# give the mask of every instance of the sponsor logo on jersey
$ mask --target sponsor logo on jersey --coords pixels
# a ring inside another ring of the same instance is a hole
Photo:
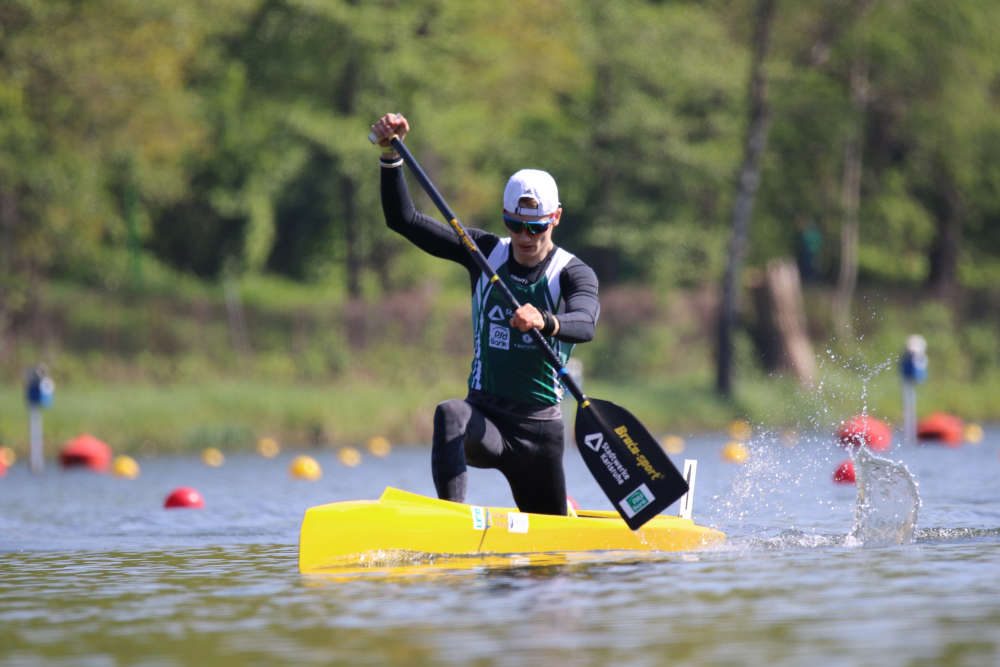
[[[510,318],[505,315],[504,309],[499,305],[494,305],[494,307],[489,311],[488,316],[489,319],[494,322],[499,322],[506,321]]]
[[[510,350],[510,329],[505,326],[498,325],[492,322],[490,326],[489,346],[493,348],[506,350]]]

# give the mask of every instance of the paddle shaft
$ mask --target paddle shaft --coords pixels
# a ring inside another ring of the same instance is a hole
[[[538,329],[532,328],[529,333],[558,372],[559,378],[578,402],[575,427],[578,449],[595,479],[630,528],[635,530],[687,492],[689,486],[656,441],[640,422],[625,409],[607,401],[588,398],[566,369],[559,357]],[[401,140],[394,135],[389,142],[409,167],[483,273],[516,311],[521,304],[492,268],[479,247],[469,235],[419,164]],[[370,138],[375,144],[374,134]]]
[[[521,307],[516,297],[490,266],[488,260],[476,243],[470,236],[410,151],[398,137],[393,136],[390,140],[392,146],[407,164],[427,194],[455,232],[480,269],[499,290],[511,307],[515,310]],[[541,348],[552,364],[557,369],[562,382],[581,405],[586,405],[588,400],[583,391],[568,372],[558,355],[538,329],[532,328],[529,333],[536,344]]]

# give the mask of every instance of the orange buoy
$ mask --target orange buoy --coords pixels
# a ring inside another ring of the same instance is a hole
[[[917,429],[918,441],[939,441],[951,447],[957,447],[962,444],[964,437],[964,423],[959,417],[945,413],[935,412],[918,422]]]
[[[266,458],[275,458],[280,452],[280,445],[276,439],[271,437],[263,437],[258,440],[257,446],[257,450],[260,455]]]
[[[752,426],[747,420],[741,419],[735,419],[728,426],[728,433],[731,438],[738,441],[744,441],[749,440],[752,434]]]
[[[313,457],[306,455],[299,455],[294,458],[289,467],[289,472],[292,477],[311,481],[315,481],[321,478],[322,474],[322,470],[320,465]]]
[[[8,468],[12,467],[15,463],[17,459],[17,454],[12,448],[5,446],[0,446],[0,463],[1,463]],[[982,429],[976,425],[970,425],[970,428],[974,427],[979,428],[980,434],[980,440],[982,435]]]
[[[843,422],[837,432],[837,436],[840,443],[845,446],[858,447],[864,445],[874,451],[886,451],[892,446],[892,433],[887,424],[875,418],[865,415],[858,415]]]
[[[110,466],[112,452],[110,446],[92,435],[83,434],[65,443],[60,453],[60,461],[62,466],[66,468],[83,466],[98,472],[106,472]]]
[[[833,481],[837,483],[848,484],[853,484],[856,482],[855,471],[852,460],[846,460],[840,464],[833,474]]]
[[[201,456],[202,462],[209,467],[221,467],[225,461],[225,456],[220,449],[213,447],[208,447],[202,451]]]
[[[742,464],[746,463],[749,457],[749,451],[743,443],[733,440],[731,440],[724,445],[721,451],[722,458],[727,462],[737,464]]]
[[[371,454],[380,458],[384,458],[388,456],[391,451],[391,443],[385,436],[373,436],[367,441],[366,445],[367,449]]]
[[[190,487],[178,487],[169,494],[164,503],[164,508],[204,508],[204,500],[200,493],[195,489]]]
[[[356,467],[361,463],[362,457],[360,451],[353,447],[347,446],[339,449],[337,453],[337,457],[341,464],[347,467]]]
[[[7,470],[7,466],[5,460],[2,458],[0,458],[0,477],[2,477],[6,475]]]
[[[660,443],[665,452],[675,455],[683,453],[685,446],[685,442],[683,438],[679,436],[670,434],[665,436],[661,439]]]
[[[120,455],[114,458],[111,468],[112,472],[115,476],[130,479],[134,479],[138,477],[140,473],[140,468],[138,462],[130,456],[126,455]]]
[[[984,430],[979,424],[971,423],[966,425],[963,433],[965,441],[971,444],[977,445],[981,443],[984,436]],[[2,458],[2,448],[0,448],[0,458]]]

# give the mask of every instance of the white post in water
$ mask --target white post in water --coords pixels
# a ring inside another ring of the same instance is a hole
[[[681,497],[680,502],[678,515],[682,518],[691,520],[693,516],[693,504],[696,478],[697,474],[697,460],[691,459],[685,459],[683,475],[689,487],[688,491],[685,495]]]
[[[29,464],[31,472],[37,474],[43,472],[44,466],[44,448],[43,429],[41,409],[32,405],[29,409],[29,417],[30,455]]]
[[[40,364],[26,373],[25,395],[29,410],[29,431],[30,453],[29,463],[31,471],[36,474],[42,473],[44,466],[44,443],[42,417],[41,410],[51,406],[54,392],[54,383],[48,375],[45,366]]]
[[[916,385],[926,380],[927,376],[928,359],[926,352],[927,343],[923,336],[915,335],[908,336],[900,364],[903,383],[903,439],[905,443],[911,445],[917,443],[917,424]]]

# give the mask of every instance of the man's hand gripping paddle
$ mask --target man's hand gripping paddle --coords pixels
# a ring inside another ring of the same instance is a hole
[[[574,433],[578,448],[588,468],[608,498],[630,528],[635,530],[687,493],[688,484],[647,429],[625,409],[611,402],[587,397],[563,365],[559,357],[538,329],[530,329],[530,335],[558,371],[561,381],[578,402]],[[472,239],[406,146],[397,136],[390,139],[391,145],[403,159],[484,274],[493,282],[513,309],[521,307],[515,296],[492,269],[483,253]],[[370,134],[371,143],[377,143],[376,135]]]

